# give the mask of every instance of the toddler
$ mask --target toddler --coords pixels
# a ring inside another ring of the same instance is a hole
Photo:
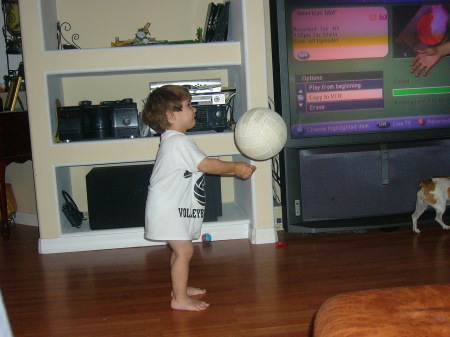
[[[167,241],[172,250],[170,263],[171,269],[172,291],[171,308],[178,310],[200,311],[206,309],[209,304],[194,297],[203,294],[207,290],[188,286],[189,266],[194,251],[192,241],[200,237],[206,199],[204,186],[205,182],[204,174],[233,174],[243,179],[249,179],[257,167],[244,162],[229,162],[207,157],[203,151],[199,149],[194,140],[186,135],[187,131],[195,126],[195,118],[196,108],[191,105],[191,96],[188,90],[184,87],[176,85],[166,85],[156,89],[149,94],[144,110],[144,120],[156,131],[161,134],[161,140],[155,163],[151,177],[146,206],[145,223],[145,238],[149,240]]]

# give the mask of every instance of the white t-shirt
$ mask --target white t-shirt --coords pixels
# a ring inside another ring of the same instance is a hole
[[[165,241],[170,240],[193,240],[200,238],[206,200],[204,187],[205,181],[204,172],[199,171],[197,167],[206,156],[204,152],[199,149],[194,140],[182,133],[172,130],[168,130],[161,135],[161,141],[156,160],[150,180],[149,190],[146,204],[145,221],[145,238],[151,240]]]

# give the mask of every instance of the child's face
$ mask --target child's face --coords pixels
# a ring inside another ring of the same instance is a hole
[[[186,133],[190,129],[194,127],[196,123],[195,117],[197,109],[191,105],[191,98],[182,101],[182,110],[178,111],[168,112],[168,118],[171,125],[170,129],[175,130],[179,132]]]

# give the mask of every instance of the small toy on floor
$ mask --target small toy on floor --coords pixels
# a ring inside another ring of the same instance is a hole
[[[203,234],[201,238],[202,238],[202,242],[211,242],[212,240],[212,236],[210,234],[206,233],[204,234]]]
[[[441,225],[443,229],[449,230],[450,226],[448,226],[443,222],[442,217],[446,209],[446,206],[450,198],[450,177],[435,177],[420,182],[419,186],[421,187],[417,194],[416,209],[412,215],[413,229],[414,233],[420,233],[420,231],[417,227],[417,220],[426,209],[431,205],[436,211],[436,215],[435,220]]]

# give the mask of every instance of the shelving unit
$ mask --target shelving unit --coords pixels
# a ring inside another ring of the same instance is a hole
[[[91,231],[85,223],[79,230],[71,228],[61,210],[63,202],[61,191],[65,190],[72,194],[75,200],[86,198],[79,172],[92,166],[144,163],[154,160],[160,140],[156,137],[56,143],[55,138],[57,127],[55,100],[59,100],[64,106],[76,105],[78,101],[86,99],[116,99],[131,97],[138,102],[148,94],[150,80],[165,80],[169,78],[190,79],[222,77],[222,84],[236,87],[238,93],[235,106],[235,119],[252,107],[267,106],[267,89],[265,49],[263,0],[232,0],[231,5],[229,42],[202,44],[162,45],[143,47],[77,49],[73,50],[57,50],[56,30],[59,12],[66,0],[21,0],[22,37],[24,44],[24,58],[33,153],[33,162],[40,233],[40,253],[49,253],[142,246],[159,244],[143,240],[143,228]],[[244,181],[233,179],[234,200],[224,205],[224,216],[216,222],[205,223],[204,230],[212,234],[214,240],[248,238],[253,243],[267,243],[276,241],[276,233],[273,223],[271,167],[270,161],[256,163],[258,169],[251,179]],[[233,132],[191,134],[199,146],[210,156],[230,156],[234,159],[247,160],[240,155],[234,143]],[[98,5],[104,3],[105,12],[124,2],[119,1],[93,0]],[[190,3],[198,6],[208,3],[203,0],[195,0]],[[86,211],[85,207],[79,205],[81,211]],[[117,96],[104,97],[106,93]],[[108,15],[102,14],[107,20]]]

